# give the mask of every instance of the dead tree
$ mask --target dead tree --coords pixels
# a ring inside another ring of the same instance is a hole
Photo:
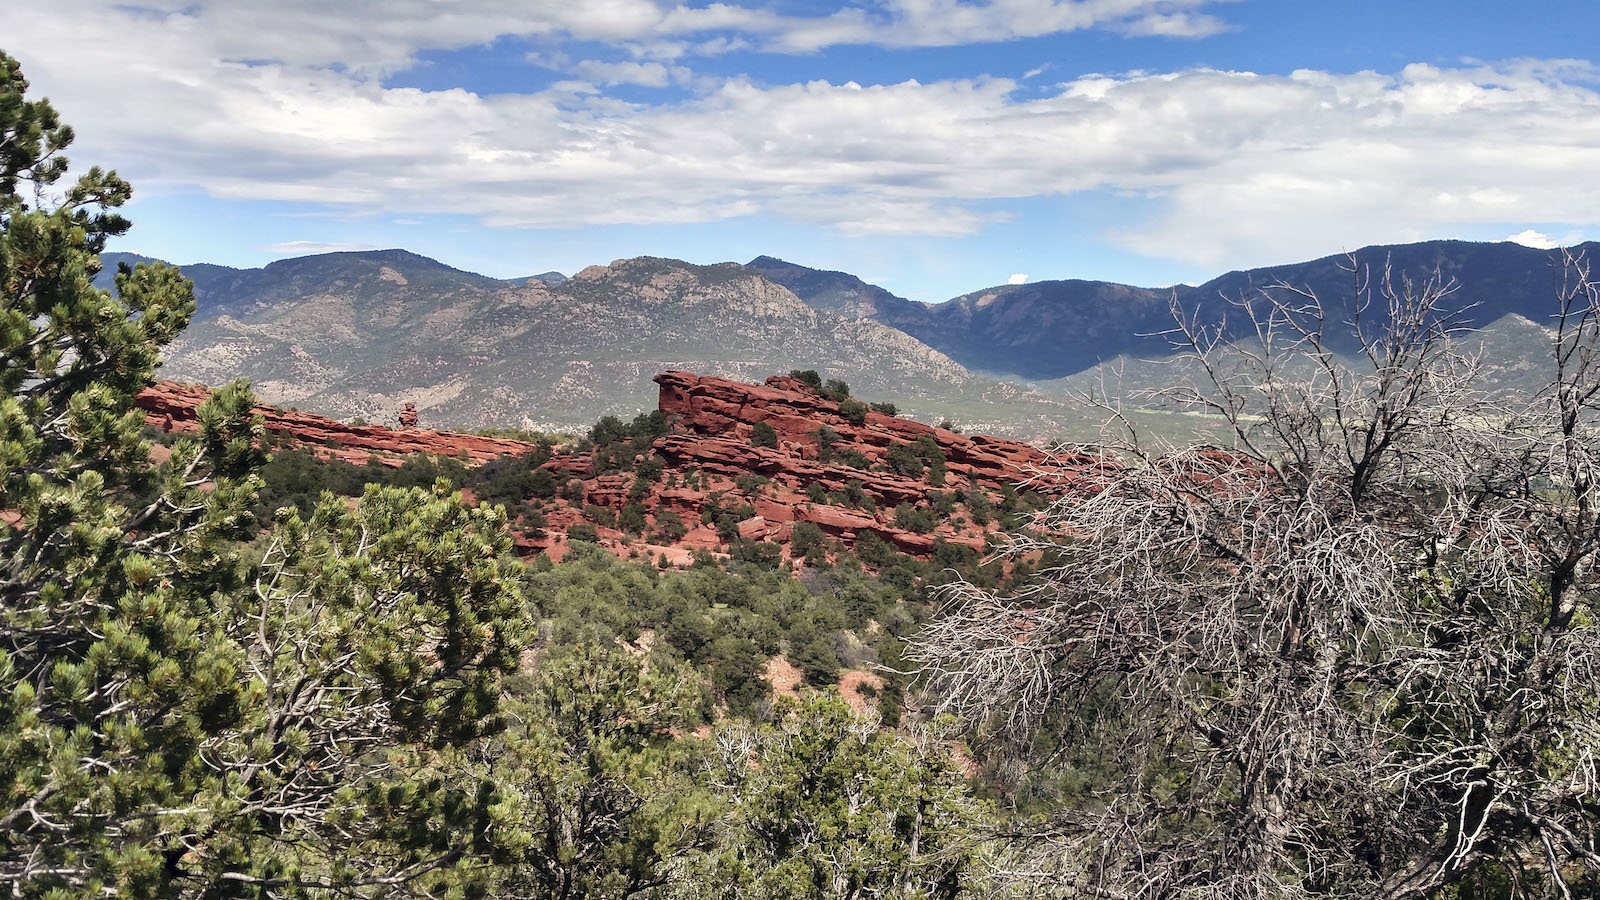
[[[1226,450],[1151,444],[1118,412],[1120,435],[1093,449],[1115,462],[1086,494],[1060,500],[1005,552],[1044,555],[1039,580],[1026,592],[1002,597],[962,584],[913,647],[933,697],[993,739],[1012,738],[1038,772],[1072,759],[1101,761],[1096,780],[1059,814],[1017,836],[1014,875],[1049,894],[1123,898],[1421,898],[1468,883],[1493,896],[1571,898],[1600,892],[1600,633],[1595,560],[1599,545],[1600,289],[1581,256],[1561,255],[1548,386],[1531,396],[1487,393],[1446,302],[1457,286],[1438,277],[1418,282],[1351,262],[1352,299],[1338,305],[1299,287],[1276,283],[1239,300],[1233,323],[1207,323],[1173,308],[1193,384],[1160,392],[1164,399],[1204,408],[1232,433]],[[1037,753],[1041,728],[1054,738],[1055,754]],[[1355,352],[1336,352],[1330,342],[1353,335]]]

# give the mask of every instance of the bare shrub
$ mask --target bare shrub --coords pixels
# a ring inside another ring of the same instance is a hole
[[[1488,896],[1591,896],[1599,889],[1600,653],[1594,563],[1600,540],[1595,413],[1600,387],[1600,292],[1583,257],[1560,255],[1549,384],[1531,397],[1481,392],[1480,364],[1457,338],[1447,301],[1457,286],[1439,277],[1418,282],[1350,260],[1354,289],[1345,304],[1281,282],[1240,298],[1233,322],[1204,322],[1173,308],[1193,383],[1159,392],[1159,399],[1210,411],[1232,434],[1226,450],[1147,442],[1114,401],[1101,397],[1114,422],[1095,452],[1107,463],[1096,480],[1050,507],[1004,551],[1018,558],[1043,552],[1040,578],[1025,592],[1003,597],[964,583],[950,587],[946,611],[911,648],[934,698],[1020,757],[1090,773],[1059,814],[1012,842],[1013,879],[1062,896],[1161,898],[1429,897],[1454,886]]]

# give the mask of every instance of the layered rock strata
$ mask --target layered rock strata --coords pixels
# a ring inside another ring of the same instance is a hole
[[[536,501],[546,525],[519,533],[518,544],[527,553],[564,554],[569,528],[595,518],[592,506],[621,511],[635,503],[647,516],[642,536],[595,524],[601,544],[618,553],[687,565],[696,549],[725,553],[730,545],[701,514],[731,504],[751,507],[755,514],[738,523],[738,539],[776,543],[787,560],[797,522],[814,524],[840,550],[852,550],[869,534],[912,556],[929,559],[941,541],[982,550],[990,529],[975,522],[970,508],[953,500],[983,492],[993,505],[1009,487],[1024,483],[1047,493],[1069,487],[1098,463],[1089,457],[1066,461],[1077,473],[1034,446],[997,438],[965,435],[871,410],[854,422],[837,403],[818,395],[793,378],[778,375],[760,386],[672,370],[657,376],[661,408],[672,428],[638,456],[660,458],[663,476],[641,491],[632,472],[597,473],[593,454],[559,453],[543,464],[566,488],[566,497]],[[534,443],[449,432],[351,425],[308,413],[258,406],[268,431],[330,457],[362,465],[370,459],[398,467],[410,453],[439,454],[478,464],[535,450]],[[151,424],[172,432],[198,430],[197,408],[209,394],[205,388],[162,382],[141,393],[136,401]],[[925,456],[936,445],[946,473],[943,484],[890,471],[886,460],[895,445],[916,445]],[[896,507],[926,510],[937,501],[945,506],[934,527],[913,530],[897,525]],[[667,541],[659,519],[669,511],[682,520],[687,533]],[[772,428],[772,435],[758,445],[757,425]],[[581,501],[570,483],[581,482]]]

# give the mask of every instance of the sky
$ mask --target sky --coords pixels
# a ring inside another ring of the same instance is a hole
[[[1092,277],[1156,287],[1381,244],[1440,238],[1567,244],[1600,237],[1600,9],[1590,0],[1320,0],[726,0],[144,0],[133,2],[0,3],[0,49],[20,59],[34,96],[48,96],[78,135],[72,161],[114,168],[134,184],[133,230],[111,247],[172,260],[246,266],[325,251],[401,247],[496,278],[565,271],[646,254],[709,263],[770,255],[813,267],[848,271],[912,299],[932,301],[1010,281]]]

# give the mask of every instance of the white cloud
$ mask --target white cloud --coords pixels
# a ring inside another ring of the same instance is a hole
[[[1542,233],[1532,229],[1528,229],[1509,236],[1505,240],[1536,249],[1546,250],[1558,248],[1561,244]]]
[[[1503,239],[1537,249],[1555,249],[1561,247],[1573,247],[1589,240],[1584,231],[1580,229],[1574,229],[1557,236],[1548,235],[1533,229],[1526,229]]]
[[[816,15],[781,15],[758,3],[714,2],[697,6],[671,0],[326,0],[150,0],[115,6],[94,0],[55,0],[45,7],[0,10],[7,37],[19,33],[27,18],[41,17],[67,22],[109,18],[163,29],[221,59],[280,63],[292,66],[333,66],[365,77],[406,69],[422,50],[451,50],[483,45],[502,37],[636,43],[672,53],[712,53],[752,46],[787,52],[808,52],[833,45],[940,46],[1004,40],[1103,27],[1130,35],[1198,36],[1211,27],[1215,17],[1194,11],[1234,0],[880,0],[869,12],[853,7]]]
[[[1155,36],[1185,38],[1204,38],[1231,30],[1228,24],[1216,16],[1189,12],[1153,12],[1137,17],[1128,23],[1123,30],[1130,36]]]
[[[766,21],[752,20],[745,25],[753,30],[762,27],[773,33],[772,47],[806,52],[838,44],[878,44],[888,46],[944,46],[999,41],[1099,28],[1111,29],[1131,36],[1204,37],[1229,29],[1222,19],[1196,11],[1228,0],[978,0],[886,0],[874,14],[853,7],[820,17],[774,17]]]
[[[693,73],[689,68],[680,66],[669,67],[658,62],[641,63],[632,61],[608,62],[593,60],[581,60],[572,65],[572,71],[581,76],[604,85],[630,84],[651,87],[665,87],[671,84],[684,84],[692,81]]]
[[[342,4],[279,6],[270,14],[232,13],[261,31],[259,46],[201,27],[199,12],[160,21],[108,12],[87,0],[62,0],[27,14],[0,12],[0,25],[38,91],[52,97],[81,134],[75,160],[115,165],[137,185],[197,187],[221,197],[288,200],[393,216],[470,215],[496,226],[562,227],[598,223],[674,223],[771,214],[871,234],[963,234],[1004,217],[1004,200],[1106,190],[1147,198],[1151,217],[1110,235],[1126,249],[1213,266],[1270,262],[1374,242],[1403,241],[1508,221],[1583,230],[1600,224],[1600,128],[1598,74],[1585,64],[1526,62],[1464,68],[1408,67],[1396,74],[1303,72],[1281,77],[1211,70],[1086,76],[1043,91],[993,77],[887,85],[809,83],[765,86],[734,78],[672,105],[644,106],[611,98],[591,82],[564,83],[536,93],[483,96],[462,90],[385,89],[356,65],[343,71],[314,64],[356,38],[317,33],[318,11]],[[674,19],[742,21],[763,15],[727,6],[675,12],[645,0],[610,0],[544,9],[548,26],[596,36],[641,34],[628,14],[654,14],[659,31],[690,28]],[[899,0],[883,22],[844,12],[826,22],[891,34],[899,21],[928,26],[905,39],[940,40],[936,17],[985,25],[992,4]],[[1069,5],[1007,0],[1020,28],[1062,27],[1147,13],[1153,4],[1132,0],[1089,0]],[[430,0],[405,0],[393,17],[378,15],[364,41],[385,47],[414,46],[403,12],[436,5]],[[481,34],[474,20],[439,24],[436,44]],[[640,59],[638,78],[674,77],[666,62]],[[231,62],[292,53],[307,64]],[[371,68],[394,60],[387,50],[367,56]],[[1164,4],[1169,14],[1199,4]]]
[[[370,250],[375,249],[371,244],[344,242],[326,242],[303,240],[294,240],[267,245],[258,249],[264,252],[284,256],[297,256],[339,252]]]
[[[1022,273],[1017,273],[1010,276],[1007,281],[1007,284],[1012,285],[1021,285],[1026,284],[1029,279],[1029,275]]]

